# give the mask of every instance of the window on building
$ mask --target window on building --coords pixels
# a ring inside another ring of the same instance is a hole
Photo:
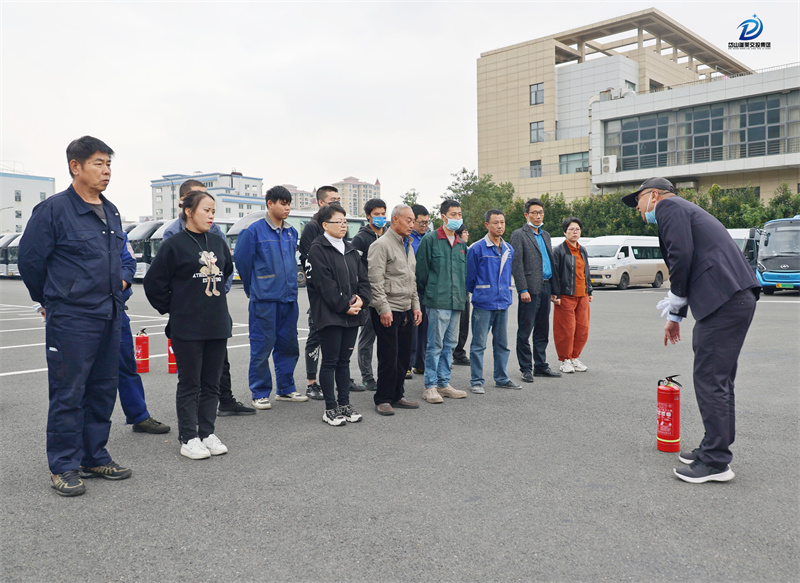
[[[157,187],[153,189],[155,193],[160,193],[162,192],[162,188],[160,187]]]
[[[46,192],[40,192],[40,201],[42,201],[46,200],[47,194],[46,196]]]
[[[206,181],[208,182],[203,182],[204,186],[205,186],[208,188],[215,186],[213,181]]]
[[[238,203],[238,208],[241,209],[245,208],[244,207],[244,205],[240,203],[239,205]]]
[[[530,143],[543,142],[544,140],[544,121],[539,121],[530,123]]]
[[[564,154],[559,156],[560,170],[560,174],[568,174],[589,171],[589,154],[588,151],[569,154]]]
[[[15,232],[19,233],[22,232],[22,225],[16,225],[15,230]]]
[[[22,218],[22,211],[18,210],[16,211],[15,212],[15,218],[19,219]]]
[[[530,105],[535,105],[544,103],[543,83],[538,83],[530,85]]]
[[[231,212],[231,208],[229,207],[225,207],[225,212],[226,214],[230,214]]]
[[[246,210],[250,210],[252,209],[252,205],[251,204],[247,204],[246,208],[248,209]]]
[[[530,161],[530,172],[529,176],[532,178],[537,177],[542,177],[542,169],[541,160],[536,160],[534,161]]]
[[[155,201],[157,202],[161,202],[162,200],[162,195],[156,195],[155,197]]]
[[[626,88],[632,90],[632,91],[636,91],[636,84],[630,81],[627,81],[626,79],[625,84]]]
[[[22,194],[20,190],[15,190],[15,194],[14,196],[15,202],[21,202],[22,196]]]
[[[241,219],[244,215],[244,213],[243,212],[239,212],[238,215]]]
[[[162,209],[158,208],[160,209],[155,209],[155,214],[158,215],[162,215],[163,213],[163,209]]]

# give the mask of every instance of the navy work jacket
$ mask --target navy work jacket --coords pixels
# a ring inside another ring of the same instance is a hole
[[[100,196],[108,225],[104,223],[71,186],[66,190],[46,199],[35,207],[20,242],[18,264],[20,273],[32,299],[42,304],[49,313],[108,319],[116,318],[123,305],[122,275],[122,257],[125,238],[118,209],[102,195]]]

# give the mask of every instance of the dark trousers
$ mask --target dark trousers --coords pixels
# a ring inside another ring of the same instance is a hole
[[[176,396],[176,404],[180,442],[185,443],[196,437],[203,439],[213,433],[219,397],[219,385],[226,353],[227,339],[205,340],[197,340],[191,341],[172,339],[172,345],[178,369],[178,382]]]
[[[699,459],[709,465],[723,469],[733,460],[730,446],[735,440],[735,408],[734,383],[739,355],[755,311],[756,297],[752,289],[739,292],[709,316],[696,322],[693,331],[694,369],[693,378],[696,397],[706,433],[700,445]]]
[[[108,320],[96,318],[86,318],[54,313],[49,308],[46,315],[46,358],[48,367],[49,401],[47,428],[47,454],[50,471],[56,475],[71,470],[77,470],[79,466],[94,467],[107,464],[112,460],[106,449],[111,423],[111,417],[116,399],[119,374],[120,317]]]
[[[143,384],[140,376],[137,372],[133,340],[130,324],[130,320],[124,309],[121,313],[120,347],[119,354],[119,372],[118,389],[119,399],[128,424],[134,424],[142,422],[150,417],[145,400]]]
[[[457,359],[462,360],[467,358],[465,347],[469,332],[470,324],[470,297],[468,292],[465,308],[461,313],[461,317],[459,325],[459,333],[458,342],[453,353],[453,359]]]
[[[226,349],[220,381],[219,388],[219,403],[227,405],[233,405],[236,401],[232,392],[232,384],[230,370],[230,365],[228,357],[227,349]]]
[[[411,340],[415,327],[413,323],[413,311],[392,311],[392,324],[386,327],[381,324],[379,315],[376,310],[370,308],[370,314],[377,339],[378,367],[377,390],[374,396],[374,401],[376,405],[383,403],[392,403],[404,398],[404,382],[406,373],[409,367],[410,357]]]
[[[516,347],[517,358],[521,372],[543,371],[549,368],[546,358],[546,351],[549,335],[550,297],[551,293],[550,284],[547,280],[542,286],[540,293],[536,295],[531,294],[531,302],[525,303],[520,301],[518,307],[518,325]],[[529,340],[532,333],[533,353]]]
[[[319,364],[320,341],[318,332],[315,328],[311,314],[309,309],[308,314],[308,319],[309,333],[306,340],[304,351],[307,380],[316,380],[317,376],[317,371]]]
[[[328,326],[318,331],[319,335],[321,352],[321,362],[319,374],[319,380],[325,401],[326,409],[335,409],[339,405],[349,405],[349,395],[350,373],[349,364],[358,333],[359,327]],[[334,380],[336,391],[338,395],[338,402],[334,391]]]
[[[420,306],[423,317],[420,325],[413,328],[411,339],[411,346],[410,365],[418,370],[423,370],[425,366],[425,358],[427,346],[427,339],[428,319],[426,310],[424,306]],[[420,292],[420,297],[423,297]]]
[[[374,378],[372,366],[373,350],[376,338],[376,334],[371,319],[367,318],[362,328],[358,340],[358,363],[363,383],[367,383],[374,382]]]

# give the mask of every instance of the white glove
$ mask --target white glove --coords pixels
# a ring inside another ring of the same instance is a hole
[[[667,297],[657,303],[657,309],[662,309],[661,316],[662,318],[668,316],[666,315],[672,312],[677,312],[688,303],[688,298],[677,296],[670,291],[669,290]]]

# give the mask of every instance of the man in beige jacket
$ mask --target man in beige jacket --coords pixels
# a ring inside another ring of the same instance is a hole
[[[409,366],[413,326],[418,326],[422,320],[415,275],[416,261],[410,237],[414,221],[414,213],[408,205],[400,204],[392,209],[390,229],[370,246],[368,253],[368,273],[373,296],[370,313],[377,339],[378,369],[377,388],[374,398],[377,412],[382,415],[394,415],[394,408],[415,409],[420,403],[404,399],[404,379]]]

